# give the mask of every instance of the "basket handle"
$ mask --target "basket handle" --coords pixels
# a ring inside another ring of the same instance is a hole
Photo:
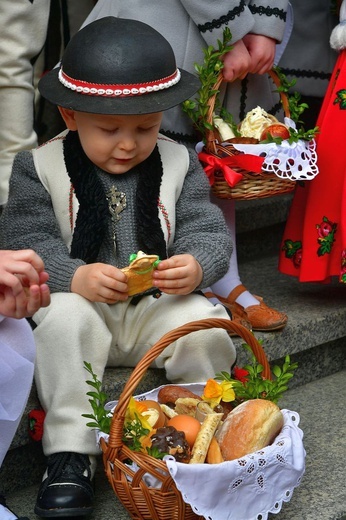
[[[208,103],[208,110],[206,116],[206,121],[212,125],[213,119],[213,115],[217,98],[221,85],[224,80],[222,70],[221,70],[218,75],[217,79],[212,89],[215,93],[209,98]],[[215,147],[215,143],[217,139],[214,130],[206,130],[206,138],[207,148],[216,153]],[[289,103],[287,93],[282,91],[279,91],[282,106],[286,117],[290,117]],[[272,69],[267,72],[278,89],[282,85],[279,77],[275,69]]]
[[[251,348],[254,355],[259,363],[264,367],[262,376],[266,379],[271,379],[271,373],[270,366],[265,353],[261,345],[251,331],[241,325],[235,323],[228,319],[215,319],[204,319],[190,322],[167,333],[151,347],[135,367],[122,392],[112,418],[108,443],[107,447],[103,446],[103,450],[114,449],[120,449],[122,446],[122,437],[125,415],[130,399],[146,371],[159,354],[169,345],[180,338],[192,332],[213,328],[222,328],[230,332],[234,332],[242,338]]]

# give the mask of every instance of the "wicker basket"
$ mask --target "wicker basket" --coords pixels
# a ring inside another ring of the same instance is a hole
[[[197,516],[188,504],[183,501],[182,497],[169,473],[165,462],[144,454],[131,451],[122,441],[125,413],[131,397],[146,371],[159,354],[169,345],[181,337],[193,332],[213,328],[222,328],[230,332],[234,332],[243,338],[246,343],[250,346],[258,362],[264,366],[263,374],[264,378],[271,379],[271,373],[269,363],[262,347],[255,337],[249,330],[226,319],[206,319],[192,322],[173,330],[162,337],[144,356],[134,369],[120,397],[113,415],[108,442],[101,438],[101,447],[103,454],[103,460],[107,477],[115,493],[134,520],[195,520],[203,517]],[[147,473],[155,477],[162,483],[160,489],[148,487],[142,477]],[[126,465],[130,460],[140,468],[135,472]]]
[[[262,172],[258,173],[235,167],[232,168],[237,172],[242,174],[243,178],[233,187],[229,186],[225,179],[222,170],[217,170],[214,174],[214,182],[212,186],[212,190],[216,197],[223,199],[229,199],[248,200],[268,197],[291,192],[295,189],[295,181],[280,178],[273,173]],[[228,157],[242,154],[231,145],[222,147],[217,131],[207,130],[206,137],[205,151],[210,154],[217,157]],[[210,97],[208,103],[208,112],[206,118],[207,122],[212,125],[215,104],[218,93]],[[280,92],[281,103],[286,117],[290,117],[289,107],[287,95],[283,92]],[[280,79],[275,71],[271,70],[269,74],[276,86],[280,87]],[[213,88],[218,92],[223,79],[222,73],[220,73],[217,81]],[[237,141],[246,144],[249,140],[246,138],[237,138]]]

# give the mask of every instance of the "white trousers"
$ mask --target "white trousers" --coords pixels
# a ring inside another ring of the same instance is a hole
[[[44,425],[43,448],[46,455],[64,451],[72,451],[93,454],[99,453],[95,440],[95,432],[86,425],[87,420],[80,415],[92,412],[86,393],[91,388],[85,383],[89,376],[84,368],[84,361],[91,363],[93,370],[101,381],[106,366],[135,366],[147,350],[167,332],[190,321],[206,318],[228,318],[223,306],[214,306],[202,295],[176,296],[162,295],[158,300],[148,295],[135,306],[128,301],[111,305],[90,302],[79,295],[68,293],[54,293],[49,307],[39,310],[34,317],[37,327],[34,332],[37,348],[37,359],[35,377],[39,398],[47,414]],[[154,362],[152,366],[165,369],[167,378],[173,382],[189,382],[204,381],[222,370],[228,371],[235,360],[234,346],[226,330],[213,328],[209,330],[195,332],[179,339],[168,347]]]
[[[26,320],[17,320],[0,316],[0,467],[9,448],[16,431],[24,410],[31,387],[34,372],[35,345],[31,328]]]

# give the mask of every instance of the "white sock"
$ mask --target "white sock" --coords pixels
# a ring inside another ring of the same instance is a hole
[[[236,235],[235,212],[235,200],[230,200],[218,199],[213,197],[212,201],[218,205],[223,212],[226,222],[230,232],[233,243],[233,251],[231,257],[228,271],[223,278],[222,278],[211,287],[212,292],[222,297],[226,298],[234,288],[241,284],[238,268],[236,245]],[[246,289],[236,300],[236,302],[245,308],[252,305],[259,305],[260,302]]]
[[[14,520],[19,518],[13,513],[7,509],[8,508],[0,504],[0,520]]]

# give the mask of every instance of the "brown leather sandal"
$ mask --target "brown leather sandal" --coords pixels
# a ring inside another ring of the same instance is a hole
[[[286,326],[288,318],[286,314],[269,307],[263,301],[261,297],[253,295],[260,303],[259,305],[254,305],[244,308],[235,301],[241,294],[247,290],[246,287],[240,284],[231,291],[227,298],[222,298],[217,295],[215,295],[223,304],[228,307],[233,315],[234,310],[232,308],[240,309],[243,313],[245,319],[251,324],[252,330],[257,331],[271,331],[280,330]]]

